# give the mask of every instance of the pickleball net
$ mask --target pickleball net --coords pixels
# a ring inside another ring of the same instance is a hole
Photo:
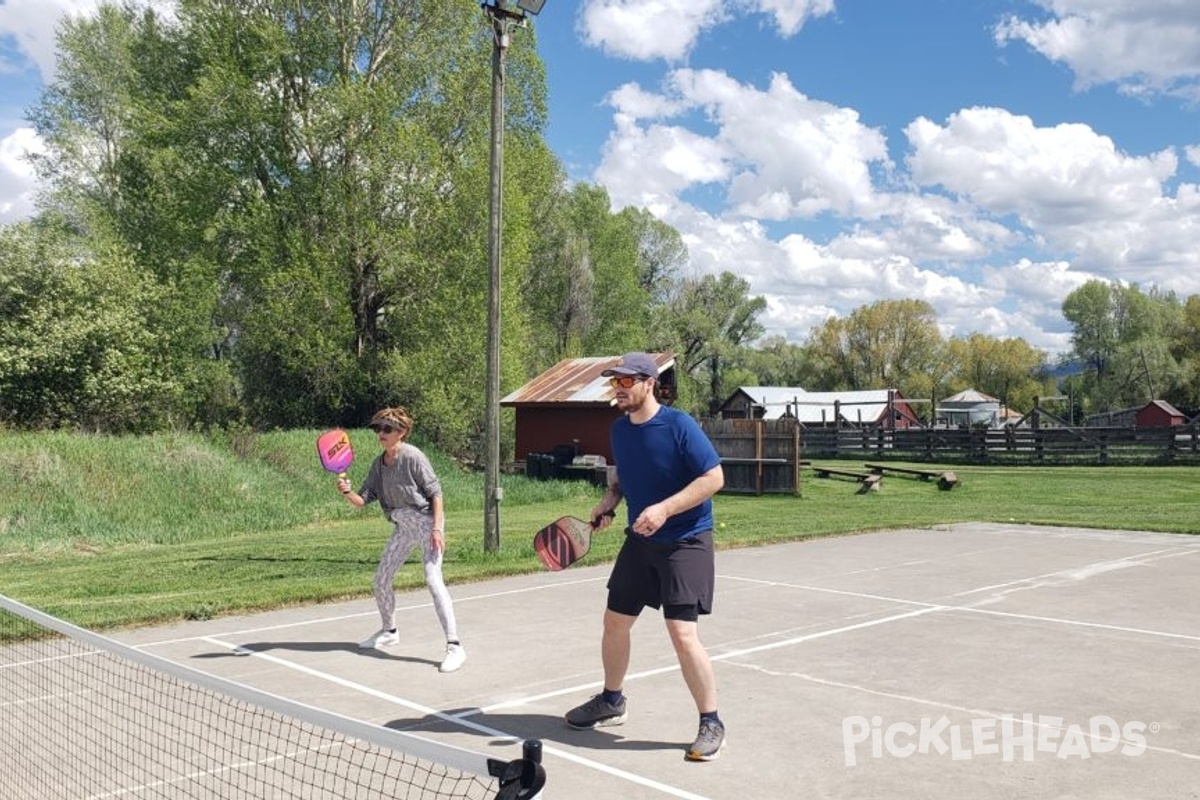
[[[521,800],[538,797],[545,778],[540,762],[540,741],[524,741],[520,756],[506,761],[324,710],[183,666],[86,630],[0,595],[0,800],[80,800],[164,798],[255,798],[323,800],[402,798],[413,800]]]

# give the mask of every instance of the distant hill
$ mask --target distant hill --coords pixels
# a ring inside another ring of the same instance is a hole
[[[1069,377],[1083,373],[1085,370],[1085,365],[1083,361],[1079,360],[1073,360],[1050,365],[1046,366],[1048,375],[1057,381]]]

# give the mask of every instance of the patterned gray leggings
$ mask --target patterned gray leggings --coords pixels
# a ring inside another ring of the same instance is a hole
[[[456,640],[458,636],[453,604],[442,574],[442,554],[434,552],[431,541],[432,517],[412,509],[399,509],[391,512],[395,527],[383,550],[373,583],[373,590],[384,629],[395,628],[395,595],[393,584],[396,574],[417,545],[421,546],[425,579],[439,620],[448,640]]]

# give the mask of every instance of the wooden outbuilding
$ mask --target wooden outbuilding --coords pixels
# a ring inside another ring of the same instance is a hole
[[[564,359],[500,400],[500,405],[515,410],[515,455],[517,461],[527,461],[530,454],[555,454],[560,464],[576,456],[601,456],[606,464],[612,461],[609,433],[611,425],[622,414],[615,408],[615,393],[602,372],[618,364],[621,355]],[[658,398],[667,405],[675,399],[675,359],[672,353],[650,353],[659,369]]]
[[[1091,415],[1085,419],[1085,425],[1091,427],[1173,427],[1187,424],[1189,420],[1186,416],[1167,401],[1153,400],[1142,406],[1114,410]]]
[[[1136,427],[1173,427],[1187,424],[1188,420],[1185,415],[1168,402],[1160,400],[1153,400],[1143,407],[1137,412],[1134,423]]]
[[[720,407],[719,414],[723,419],[770,419],[794,418],[804,427],[883,427],[889,429],[902,429],[922,426],[921,421],[910,404],[898,390],[890,389],[822,392],[811,392],[799,387],[777,387],[750,386],[738,388]]]
[[[998,428],[1003,424],[1001,415],[1002,409],[1000,401],[996,398],[973,389],[967,389],[942,400],[936,409],[935,416],[938,426],[953,427],[977,427]]]

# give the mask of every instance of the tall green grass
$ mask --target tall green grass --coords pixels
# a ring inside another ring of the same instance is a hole
[[[118,438],[57,433],[0,433],[0,592],[93,628],[194,618],[368,595],[371,575],[389,528],[376,505],[353,510],[335,491],[333,477],[319,469],[314,442],[317,430],[207,437],[187,433]],[[1195,500],[1200,467],[1016,468],[954,467],[963,483],[950,492],[914,479],[886,476],[880,491],[858,495],[856,483],[804,473],[801,496],[717,496],[718,546],[737,547],[864,531],[979,520],[1193,533],[1200,532]],[[541,569],[530,544],[533,531],[562,514],[586,515],[599,498],[599,490],[583,482],[531,481],[519,475],[504,475],[499,553],[484,552],[482,478],[431,448],[425,448],[441,478],[447,506],[446,579],[454,584]],[[363,430],[350,432],[357,457],[350,474],[357,484],[379,450],[372,433]],[[585,564],[611,559],[620,541],[619,527],[597,537]],[[411,565],[401,570],[397,586],[410,589],[423,584],[421,570]]]

